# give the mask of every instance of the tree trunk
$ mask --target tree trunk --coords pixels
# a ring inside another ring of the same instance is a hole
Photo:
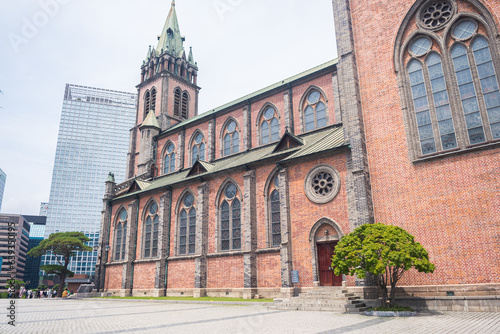
[[[61,280],[59,288],[57,292],[57,297],[62,297],[63,290],[65,285],[66,273],[65,272],[60,275]]]

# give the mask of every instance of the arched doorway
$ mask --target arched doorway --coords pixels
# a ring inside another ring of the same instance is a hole
[[[329,219],[323,218],[314,225],[310,233],[310,238],[312,255],[313,277],[314,285],[315,287],[324,286],[342,286],[342,275],[336,276],[331,265],[331,257],[334,253],[334,249],[341,237],[342,233],[338,225]]]

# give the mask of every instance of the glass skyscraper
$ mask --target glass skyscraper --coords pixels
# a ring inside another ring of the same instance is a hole
[[[125,180],[129,137],[129,130],[134,126],[136,109],[136,94],[67,84],[65,90],[49,202],[45,238],[55,232],[76,231],[85,233],[91,240],[87,245],[91,246],[98,245],[100,222],[105,183],[109,172],[113,172],[118,183]],[[96,252],[81,252],[71,260],[69,268],[73,273],[94,275],[97,257]],[[49,254],[43,257],[42,264],[58,264],[54,256]]]
[[[1,212],[2,201],[5,187],[6,179],[6,174],[0,168],[0,210]]]

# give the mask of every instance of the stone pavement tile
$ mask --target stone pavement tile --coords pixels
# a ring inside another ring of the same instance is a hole
[[[375,333],[423,333],[427,334],[442,333],[500,333],[500,313],[456,313],[420,314],[416,317],[402,318],[380,318],[358,315],[323,312],[288,311],[270,310],[259,304],[246,306],[207,304],[188,304],[134,300],[109,300],[97,299],[75,300],[52,300],[16,300],[16,327],[8,326],[7,311],[8,301],[0,299],[0,309],[5,310],[0,323],[0,333],[28,334],[32,333],[73,334],[98,333],[102,334],[121,333],[213,333],[217,334],[234,333],[254,334],[263,333]]]

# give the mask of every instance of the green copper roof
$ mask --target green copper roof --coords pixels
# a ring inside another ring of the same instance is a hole
[[[325,63],[286,79],[267,87],[253,93],[247,95],[207,112],[198,115],[182,122],[164,131],[163,133],[175,132],[179,129],[197,121],[207,118],[209,118],[213,115],[225,109],[227,109],[249,100],[267,92],[280,87],[285,86],[289,83],[293,82],[314,73],[336,65],[339,62],[336,58]]]
[[[160,129],[160,127],[155,114],[153,110],[150,110],[146,118],[143,122],[140,127],[152,127]]]
[[[158,177],[153,181],[138,183],[141,190],[120,197],[120,193],[117,198],[131,195],[162,188],[186,181],[193,180],[219,173],[225,173],[234,168],[240,168],[268,160],[283,163],[300,158],[304,158],[312,154],[316,154],[335,149],[346,145],[344,138],[343,127],[340,125],[334,125],[309,133],[297,136],[304,144],[300,146],[277,152],[273,152],[278,142],[271,145],[261,146],[242,153],[216,160],[212,163],[208,163],[203,161],[198,161],[207,171],[203,173],[190,176],[191,167],[178,172]]]
[[[183,39],[181,35],[176,12],[175,9],[175,1],[172,1],[172,5],[165,24],[156,49],[160,52],[168,50],[170,52],[175,51],[175,56],[180,55],[184,49],[183,46]]]

